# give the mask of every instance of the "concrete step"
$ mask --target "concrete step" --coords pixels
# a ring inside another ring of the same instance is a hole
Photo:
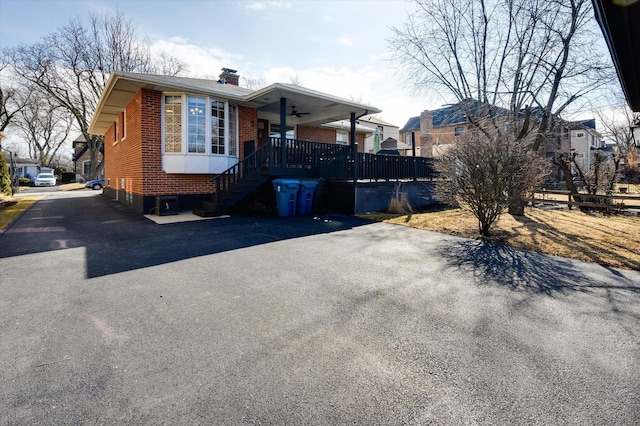
[[[212,210],[208,209],[200,208],[196,208],[192,210],[194,214],[201,217],[212,217],[217,216],[216,211],[215,209]]]

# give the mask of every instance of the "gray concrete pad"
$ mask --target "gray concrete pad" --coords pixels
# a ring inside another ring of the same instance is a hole
[[[640,424],[640,274],[490,244],[338,215],[287,218],[231,217],[226,219],[158,225],[101,196],[42,199],[0,236],[0,424],[561,424]]]

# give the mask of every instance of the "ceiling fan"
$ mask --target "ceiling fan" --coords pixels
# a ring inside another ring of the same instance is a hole
[[[311,113],[307,112],[299,112],[297,111],[295,106],[292,105],[292,110],[290,115],[293,116],[295,116],[299,118],[303,116],[301,115],[307,115]]]

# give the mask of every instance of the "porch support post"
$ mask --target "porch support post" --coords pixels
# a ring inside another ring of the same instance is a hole
[[[356,184],[359,176],[358,171],[358,163],[359,165],[358,156],[358,150],[356,140],[356,119],[355,112],[350,112],[350,139],[352,151],[353,161],[353,171],[354,185]]]
[[[287,165],[287,149],[286,132],[287,134],[286,125],[286,98],[282,97],[280,99],[280,116],[281,150],[281,167],[286,169]]]
[[[415,137],[415,133],[413,130],[411,133],[412,150],[413,160],[413,166],[414,164],[413,171],[413,180],[416,181],[417,179],[417,165],[416,156]]]

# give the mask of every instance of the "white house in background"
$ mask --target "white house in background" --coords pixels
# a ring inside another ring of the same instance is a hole
[[[44,166],[40,166],[38,162],[30,159],[24,159],[19,158],[15,159],[16,173],[17,178],[29,178],[31,182],[34,182],[37,175],[42,172],[53,172],[52,168]]]
[[[380,140],[381,142],[389,138],[398,140],[399,136],[399,126],[394,125],[384,121],[372,115],[360,117],[357,121],[357,123],[362,126],[371,129],[371,134],[365,138],[364,152],[369,153],[373,153],[374,145],[375,131],[378,130],[381,134]]]
[[[588,119],[590,120],[574,121],[569,123],[570,137],[570,146],[571,152],[575,154],[575,161],[583,171],[589,170],[593,161],[592,151],[604,148],[604,143],[601,136],[596,130],[596,126],[595,119]]]

